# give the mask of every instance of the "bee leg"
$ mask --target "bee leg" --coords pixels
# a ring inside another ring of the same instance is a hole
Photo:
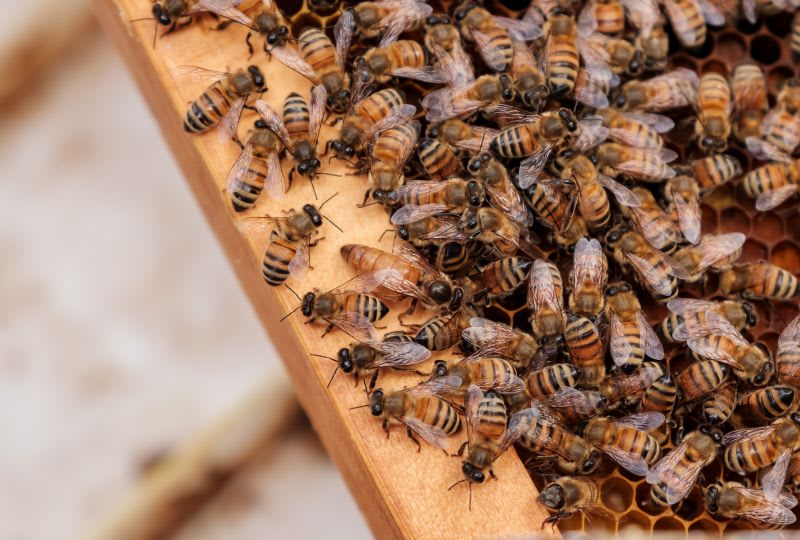
[[[367,206],[367,202],[369,198],[371,191],[371,189],[368,189],[365,193],[364,199],[360,206],[360,207],[364,208],[363,207]]]
[[[498,478],[495,474],[493,470],[493,469],[490,468],[488,472],[489,472],[491,478],[495,480],[498,480]]]
[[[468,443],[468,441],[464,441],[460,446],[457,452],[457,453],[450,455],[453,457],[461,457],[463,454],[465,450]]]
[[[251,111],[257,112],[257,109],[253,106],[245,104],[243,107],[245,109],[247,109]]]
[[[409,309],[404,313],[409,316],[413,314],[416,308],[416,307],[418,300],[417,298],[414,298],[411,303]]]
[[[386,439],[389,439],[390,431],[388,425],[388,418],[385,418],[382,423],[382,429],[385,431],[386,435]]]
[[[293,166],[290,170],[289,177],[289,187],[291,187],[293,180],[294,174],[296,169],[297,168]]]
[[[334,326],[332,323],[328,325],[325,330],[321,336],[321,338],[324,338],[329,332],[333,330]]]
[[[221,22],[211,30],[215,31],[219,31],[223,30],[229,26],[233,21],[229,20],[228,20]]]
[[[374,388],[376,384],[379,374],[379,370],[375,370],[375,371],[371,378],[369,385],[369,389],[371,392]]]
[[[248,32],[248,33],[245,40],[248,50],[249,53],[248,60],[252,57],[254,53],[254,49],[252,45],[251,40],[252,32]],[[222,24],[226,24],[228,23],[224,23]]]
[[[413,432],[410,427],[407,427],[407,435],[417,446],[417,453],[421,452],[421,445],[417,438],[415,438]]]

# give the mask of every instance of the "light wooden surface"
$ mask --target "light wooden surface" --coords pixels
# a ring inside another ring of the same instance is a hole
[[[267,239],[245,237],[236,223],[243,217],[234,213],[223,190],[228,171],[238,154],[236,145],[220,143],[215,133],[191,137],[184,133],[181,124],[187,103],[203,92],[204,84],[178,86],[169,70],[185,64],[220,70],[247,65],[244,28],[229,28],[223,32],[211,32],[205,21],[160,40],[154,50],[151,45],[153,26],[150,22],[130,24],[131,19],[149,16],[149,0],[93,0],[95,11],[101,24],[128,63],[194,193],[223,246],[250,300],[287,366],[302,405],[330,455],[342,473],[375,534],[382,538],[481,538],[537,535],[546,513],[536,501],[536,491],[521,462],[511,450],[494,465],[499,480],[474,488],[472,511],[467,509],[467,491],[463,484],[449,493],[446,488],[461,478],[460,461],[426,445],[420,454],[401,430],[395,430],[387,442],[377,420],[371,417],[367,409],[348,410],[367,401],[362,388],[353,386],[352,378],[337,376],[330,388],[325,388],[333,369],[333,362],[309,357],[309,353],[332,355],[349,340],[337,331],[320,340],[322,328],[306,325],[298,313],[279,323],[280,317],[298,305],[289,290],[269,288],[260,277],[260,262]],[[377,245],[381,232],[389,226],[386,215],[380,207],[356,208],[366,188],[366,178],[349,176],[336,161],[322,170],[345,175],[339,178],[321,176],[315,184],[321,201],[335,193],[340,193],[322,210],[346,231],[343,235],[326,223],[321,231],[326,238],[312,252],[313,269],[303,283],[289,282],[299,292],[316,287],[325,291],[352,277],[353,273],[338,254],[340,245],[353,242]],[[263,98],[278,110],[289,91],[303,89],[307,98],[310,86],[306,80],[277,62],[258,54],[249,62],[259,64],[266,76],[269,90]],[[308,181],[298,177],[284,201],[269,201],[264,195],[250,215],[274,215],[314,200]],[[379,386],[393,388],[416,384],[416,377],[382,374]],[[255,119],[247,113],[240,126],[241,135]],[[319,148],[335,132],[327,126],[323,131]],[[384,238],[383,249],[390,249],[391,238]],[[461,442],[463,434],[452,442],[454,448]],[[390,327],[397,327],[393,318],[388,318]],[[189,266],[203,261],[186,261]],[[117,133],[124,135],[124,125]]]

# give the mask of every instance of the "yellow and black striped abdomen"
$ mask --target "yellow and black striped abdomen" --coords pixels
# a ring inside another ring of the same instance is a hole
[[[335,48],[330,40],[320,28],[310,27],[303,30],[297,39],[300,51],[306,62],[311,65],[315,71],[328,67],[336,62]]]
[[[781,347],[776,357],[776,369],[778,382],[795,386],[800,386],[800,346],[796,345]]]
[[[703,111],[721,111],[726,113],[730,102],[730,89],[727,80],[719,74],[714,72],[709,72],[702,75],[699,93],[700,106]]]
[[[569,364],[562,363],[552,365],[531,373],[526,377],[528,388],[532,397],[542,397],[556,393],[560,389],[566,387],[574,387],[577,383],[580,370]]]
[[[622,334],[630,350],[627,361],[620,366],[623,371],[630,372],[643,362],[645,355],[643,348],[642,349],[641,332],[637,320],[621,320],[622,330]]]
[[[291,139],[294,140],[305,138],[308,136],[310,118],[310,114],[308,106],[304,98],[296,92],[292,92],[285,98],[283,109],[283,121]]]
[[[353,109],[353,113],[374,123],[388,116],[392,110],[403,104],[403,97],[400,91],[394,88],[387,88],[374,93],[369,96],[355,105]]]
[[[585,317],[577,315],[570,315],[565,331],[565,339],[573,364],[581,370],[579,381],[583,386],[597,387],[605,375],[604,354],[604,348],[600,334],[595,325]]]
[[[705,422],[711,425],[720,425],[728,420],[737,404],[737,390],[734,384],[729,384],[720,388],[702,404],[702,415]]]
[[[421,345],[432,351],[438,351],[445,350],[456,344],[460,338],[460,331],[456,332],[448,332],[446,327],[448,322],[450,321],[450,317],[445,317],[435,316],[425,322],[419,330],[415,337],[415,341]]]
[[[452,435],[459,431],[461,425],[461,421],[459,415],[451,405],[442,399],[432,396],[425,396],[415,400],[412,416],[429,425],[441,428],[448,435]]]
[[[773,163],[755,169],[747,173],[742,179],[742,186],[748,197],[756,198],[761,194],[767,191],[771,191],[789,184],[785,174],[785,169],[783,165],[777,163]]]
[[[468,245],[456,241],[448,242],[438,247],[436,254],[435,267],[439,270],[451,274],[456,274],[465,270],[472,264],[471,260],[472,256]]]
[[[382,301],[375,297],[366,294],[348,293],[343,299],[343,310],[349,312],[358,313],[362,315],[368,320],[373,323],[383,318],[388,313],[389,309]]]
[[[676,376],[676,380],[681,390],[684,402],[693,401],[709,394],[721,386],[727,377],[728,369],[724,364],[715,360],[702,360],[691,364]]]
[[[273,231],[270,238],[270,242],[266,249],[263,260],[262,269],[262,275],[269,285],[274,286],[278,286],[284,283],[289,275],[289,265],[296,253],[296,249],[295,244],[284,239],[277,231]]]
[[[695,39],[683,43],[688,47],[696,47],[702,45],[705,41],[707,33],[706,23],[697,3],[692,0],[675,0],[678,13],[671,20],[673,26],[677,34],[682,37],[690,34]]]
[[[412,124],[405,123],[383,131],[375,142],[372,153],[373,160],[388,163],[397,163],[400,157],[408,147],[414,144],[418,133]]]
[[[740,401],[739,407],[748,419],[750,424],[757,423],[754,421],[759,421],[763,423],[769,422],[789,412],[795,404],[795,390],[792,386],[779,385],[775,385],[753,391],[743,396]]]
[[[612,444],[618,448],[624,451],[640,455],[648,465],[653,465],[660,457],[661,449],[660,445],[652,436],[645,432],[632,428],[618,426],[616,430],[616,437]]]
[[[709,189],[727,182],[737,176],[742,175],[742,168],[740,162],[734,157],[724,154],[716,154],[692,162],[692,167],[695,180],[696,179],[701,190]]]
[[[546,49],[548,53],[545,59],[548,83],[551,93],[557,97],[565,96],[574,89],[578,74],[579,66],[579,57],[574,34],[552,34],[548,36]]]
[[[765,136],[765,140],[778,148],[788,154],[792,154],[800,141],[798,139],[800,135],[800,130],[797,126],[797,121],[792,114],[784,110],[779,113],[779,117],[769,123],[769,128]]]
[[[269,171],[269,166],[266,160],[258,157],[253,157],[250,161],[247,168],[238,172],[236,180],[236,187],[231,193],[232,204],[235,210],[240,212],[252,208],[264,187],[265,179]]]
[[[568,203],[561,193],[553,187],[549,185],[539,183],[535,183],[530,189],[525,192],[530,206],[540,221],[549,228],[562,229],[566,227]]]
[[[508,361],[498,358],[482,358],[465,364],[470,373],[472,383],[483,387],[488,390],[499,383],[504,381],[510,376],[515,376],[516,372],[514,368]]]
[[[650,502],[657,507],[665,507],[670,506],[666,497],[666,489],[668,485],[679,485],[682,479],[687,476],[689,467],[692,463],[685,457],[678,461],[672,469],[664,471],[664,477],[658,483],[651,485],[651,491]]]
[[[549,454],[554,454],[549,449],[556,449],[556,455],[571,461],[572,457],[568,451],[567,443],[570,436],[575,437],[571,434],[568,434],[565,430],[540,418],[536,418],[531,425],[523,434],[519,440],[520,444],[533,452]]]
[[[463,169],[459,160],[452,148],[436,139],[426,138],[420,141],[418,148],[418,157],[427,175],[436,179],[446,179],[455,176],[462,176]]]
[[[540,145],[536,139],[536,125],[533,123],[522,123],[501,130],[491,142],[490,147],[498,156],[506,158],[519,158],[529,156],[539,149]]]
[[[503,62],[507,68],[512,65],[514,53],[512,40],[507,29],[497,23],[493,23],[489,27],[485,29],[484,33],[488,43],[487,48],[493,51],[493,55],[498,59],[502,58]],[[498,66],[501,62],[497,62]]]
[[[746,439],[740,440],[726,447],[724,453],[724,462],[727,468],[737,473],[743,474],[755,471],[771,464],[776,460],[780,453],[779,449],[777,449],[771,436],[758,439]]]
[[[409,40],[398,40],[385,47],[384,50],[389,58],[392,68],[408,67],[413,68],[417,68],[425,66],[427,62],[427,56],[425,50],[421,44],[415,41]]]
[[[600,184],[594,180],[582,182],[578,197],[578,208],[588,227],[594,231],[602,229],[606,227],[610,221],[610,204],[607,194]]]
[[[601,33],[613,35],[624,31],[625,23],[625,17],[623,8],[621,3],[615,1],[606,3],[601,2],[595,3],[594,16],[597,23],[597,31]]]
[[[757,264],[762,266],[763,269],[756,267],[751,271],[754,276],[761,276],[763,279],[756,279],[754,283],[745,290],[745,295],[774,299],[790,299],[798,295],[798,281],[794,274],[782,268],[762,262]]]
[[[518,257],[508,257],[491,262],[482,269],[481,275],[488,294],[493,296],[504,295],[514,290],[526,280],[532,264],[529,260]]]
[[[214,83],[197,99],[191,103],[185,117],[184,126],[185,131],[192,133],[201,133],[209,130],[217,125],[230,110],[237,97],[229,92],[225,79]]]
[[[672,411],[677,400],[678,395],[676,382],[670,373],[666,373],[659,378],[645,390],[640,403],[640,410],[644,412],[660,412],[667,415]]]
[[[497,440],[501,438],[505,432],[507,423],[507,410],[504,402],[500,395],[495,393],[490,393],[480,403],[478,407],[478,421],[476,431],[478,434],[488,439]]]

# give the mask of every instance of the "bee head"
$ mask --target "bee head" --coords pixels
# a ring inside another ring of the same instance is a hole
[[[712,136],[708,135],[701,138],[699,145],[703,151],[708,152],[720,152],[724,151],[727,147],[727,141],[720,137]]]
[[[289,29],[285,25],[278,28],[278,29],[269,33],[266,38],[267,44],[281,46],[285,44],[289,36]]]
[[[268,125],[267,124],[263,119],[259,118],[254,123],[254,127],[257,129],[268,129]]]
[[[303,211],[308,215],[312,222],[316,227],[320,227],[322,224],[322,218],[315,206],[311,204],[305,204],[303,207]]]
[[[369,403],[370,407],[370,411],[373,416],[381,416],[383,412],[383,403],[384,393],[382,389],[376,389],[370,396]]]
[[[620,226],[612,229],[606,236],[606,242],[608,246],[613,249],[627,231],[625,227]]]
[[[165,26],[169,26],[172,22],[171,18],[167,12],[160,3],[157,2],[152,5],[151,13],[158,24]]]
[[[578,126],[578,122],[571,110],[565,108],[561,108],[558,112],[559,116],[567,127],[568,131],[573,132],[577,130]]]
[[[315,302],[315,296],[316,296],[314,292],[309,292],[304,295],[301,307],[301,311],[304,316],[309,317],[312,315]]]
[[[721,444],[723,435],[721,429],[711,426],[705,425],[701,425],[698,429],[698,431],[708,436],[713,442],[717,444]]]
[[[501,94],[502,100],[508,102],[514,99],[515,93],[514,86],[513,82],[511,78],[508,74],[500,74],[499,79],[502,89]]]
[[[718,512],[719,508],[719,496],[721,488],[722,487],[720,483],[714,483],[707,487],[705,491],[705,499],[706,507],[710,513],[714,514]]]
[[[353,369],[353,361],[348,348],[343,348],[339,350],[337,357],[340,368],[345,373],[351,373]]]
[[[643,51],[637,49],[634,53],[633,56],[628,65],[628,73],[633,76],[639,76],[643,72],[645,65],[645,55]]]
[[[434,364],[432,371],[432,377],[437,378],[446,376],[448,372],[448,366],[445,360],[437,360]]]
[[[259,91],[263,91],[265,88],[265,80],[263,75],[261,71],[257,66],[253,65],[248,65],[247,70],[250,75],[252,81],[255,86]]]
[[[454,313],[459,310],[462,306],[463,301],[464,297],[464,291],[462,287],[454,287],[452,298],[449,305],[449,311]]]
[[[297,166],[298,173],[304,176],[309,177],[313,177],[321,165],[320,161],[315,157],[301,161]]]
[[[479,469],[474,466],[468,462],[464,462],[462,465],[462,471],[466,479],[470,482],[479,484],[485,482],[485,474]]]
[[[459,6],[454,13],[454,17],[457,22],[462,21],[469,13],[473,9],[474,9],[480,6],[477,3],[472,1],[467,1]]]
[[[532,108],[538,111],[547,99],[549,92],[549,88],[546,84],[541,84],[526,91],[522,97],[523,103]]]
[[[326,99],[326,104],[329,109],[336,113],[343,114],[349,109],[350,103],[350,91],[346,89],[341,89],[329,95]]]
[[[379,203],[385,206],[392,206],[397,203],[399,196],[398,191],[390,190],[376,189],[372,191],[372,198]]]
[[[336,156],[346,158],[352,158],[355,154],[355,150],[353,146],[348,144],[341,140],[337,139],[331,141],[330,146],[333,150]]]
[[[552,483],[543,489],[538,498],[541,503],[549,509],[554,510],[559,510],[563,508],[565,504],[563,487],[557,483]]]
[[[408,241],[409,237],[409,233],[407,225],[404,224],[397,227],[397,231],[398,235],[402,240],[407,241]]]

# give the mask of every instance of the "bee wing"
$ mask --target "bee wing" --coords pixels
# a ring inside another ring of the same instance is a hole
[[[706,300],[687,298],[676,298],[667,302],[667,307],[672,313],[683,316],[691,313],[695,313],[700,311],[715,310],[718,308],[718,303]]]
[[[626,256],[637,272],[654,290],[663,296],[671,296],[672,292],[672,285],[669,274],[654,266],[647,260],[632,253],[626,253]]]
[[[678,462],[682,460],[688,446],[688,440],[684,439],[681,443],[670,451],[656,463],[655,463],[646,476],[646,482],[650,484],[655,484],[659,483],[667,472],[674,470]]]
[[[597,80],[605,82],[611,81],[614,75],[609,66],[610,57],[608,52],[599,41],[590,40],[578,35],[576,38],[576,44],[585,69]]]
[[[447,87],[435,90],[423,98],[422,104],[426,111],[426,119],[431,122],[440,122],[454,117],[473,112],[485,104],[485,102],[458,97],[458,93],[456,89]]]
[[[512,373],[506,373],[500,379],[496,378],[490,382],[491,386],[488,388],[493,388],[501,393],[510,394],[522,392],[526,389],[526,385],[524,381]]]
[[[492,16],[495,22],[506,29],[512,38],[518,41],[532,41],[544,35],[540,26],[530,21],[499,16]]]
[[[562,409],[587,410],[594,406],[591,398],[586,393],[571,387],[562,387],[556,392],[547,396],[541,400],[548,407],[554,410]]]
[[[483,391],[476,385],[472,383],[466,391],[464,402],[468,445],[473,446],[474,442],[473,438],[476,433],[476,429],[479,421],[479,406],[484,397]]]
[[[783,488],[785,481],[791,456],[791,452],[787,450],[780,455],[769,472],[762,477],[762,482],[763,496],[769,501],[775,501],[778,497]]]
[[[288,268],[290,275],[297,280],[302,280],[305,276],[310,266],[309,249],[309,238],[304,238],[297,247],[295,255],[289,263]]]
[[[640,197],[626,187],[615,180],[603,174],[598,172],[596,176],[597,180],[607,189],[613,193],[618,203],[624,206],[633,207],[639,207],[641,203]]]
[[[394,9],[391,14],[380,23],[384,30],[379,45],[381,47],[387,46],[397,40],[400,34],[413,24],[415,20],[423,19],[432,13],[433,8],[425,3],[412,0],[381,2]]]
[[[653,176],[655,168],[659,166],[660,159],[657,155],[653,155],[649,159],[644,155],[639,155],[637,159],[624,161],[614,165],[614,169],[627,173],[635,177],[649,177]],[[672,168],[665,165],[665,171],[660,178],[665,179],[673,177],[676,173]],[[635,149],[644,152],[646,149]]]
[[[527,189],[535,183],[548,161],[553,149],[553,145],[547,144],[541,147],[537,152],[526,158],[520,163],[519,172],[519,184],[521,189]]]
[[[748,149],[756,159],[763,161],[769,161],[790,162],[792,158],[782,150],[770,143],[754,136],[748,136],[745,140]],[[762,126],[765,124],[762,121]]]
[[[501,356],[505,344],[514,337],[514,331],[509,327],[480,318],[474,318],[470,320],[471,327],[462,330],[462,339],[477,350],[470,356],[475,357]],[[476,323],[476,321],[485,321],[485,323]]]
[[[717,235],[708,235],[703,238],[698,248],[701,250],[701,256],[698,267],[699,270],[703,270],[709,267],[713,264],[731,255],[741,249],[746,239],[745,235],[741,233],[728,233]]]
[[[768,437],[775,431],[776,426],[772,425],[740,429],[726,433],[722,438],[722,444],[728,446],[737,442],[747,439],[752,442]]]
[[[706,23],[715,26],[721,26],[725,24],[725,15],[718,7],[708,0],[696,0],[699,7],[702,13]]]
[[[433,426],[413,417],[400,417],[399,420],[405,424],[410,429],[423,440],[431,445],[446,451],[448,450],[447,434],[443,429],[437,426]]]
[[[596,0],[588,0],[584,5],[576,20],[577,30],[580,35],[586,36],[590,35],[596,31],[598,27],[597,19],[595,15]]]
[[[465,242],[469,240],[468,236],[462,232],[459,226],[458,220],[454,219],[448,219],[436,218],[432,218],[437,224],[437,228],[427,234],[421,235],[421,239],[436,241],[448,241]]]
[[[248,142],[244,147],[236,161],[234,163],[229,172],[226,182],[226,191],[233,193],[237,190],[246,186],[241,180],[249,168],[253,158],[253,151],[252,144]]]
[[[697,199],[693,197],[685,200],[680,193],[673,192],[673,197],[680,227],[683,234],[686,239],[693,244],[699,243],[701,228],[701,218],[699,205]]]
[[[276,229],[281,228],[281,223],[289,219],[285,217],[259,216],[241,220],[238,224],[240,230],[250,236],[264,236],[269,235],[271,238]]]
[[[198,0],[197,3],[189,8],[188,13],[211,12],[224,18],[232,20],[246,26],[251,26],[252,21],[243,13],[234,7],[240,3],[240,0]]]
[[[402,295],[424,300],[426,298],[424,292],[415,284],[403,278],[401,274],[395,270],[391,269],[386,269],[375,272],[375,275],[380,284],[384,288]]]
[[[420,268],[426,273],[433,274],[439,273],[428,262],[413,246],[406,242],[398,239],[393,246],[393,253],[407,262]]]
[[[686,467],[682,475],[666,486],[665,493],[668,504],[673,505],[684,499],[688,495],[696,481],[703,467],[704,462],[701,460],[690,462]]]
[[[796,521],[796,517],[790,508],[779,503],[767,500],[761,495],[759,491],[737,486],[731,487],[738,492],[745,498],[750,500],[741,509],[737,516],[764,523],[779,525],[788,525],[792,524]]]
[[[500,188],[485,184],[485,190],[493,206],[508,215],[514,222],[527,227],[532,223],[532,219],[527,207],[523,200],[519,191],[513,186],[508,178],[505,178]]]
[[[538,119],[541,115],[530,112],[511,105],[503,104],[493,104],[488,106],[484,110],[485,114],[490,117],[502,126],[532,122]]]
[[[289,134],[280,116],[269,104],[262,100],[257,100],[255,105],[258,112],[267,125],[281,140],[285,147],[290,149],[294,146],[291,143]]]
[[[573,93],[575,100],[585,105],[595,108],[605,108],[609,106],[609,101],[607,96],[603,91],[601,85],[595,84],[591,76],[585,69],[581,68],[577,78]]]
[[[643,343],[645,354],[652,359],[660,360],[664,359],[664,352],[663,347],[657,335],[645,318],[643,313],[640,310],[637,314],[637,320]]]
[[[229,72],[222,72],[191,65],[180,65],[170,69],[170,74],[178,83],[191,84],[197,84],[202,83],[209,86],[214,83],[229,76]]]
[[[537,400],[533,400],[531,406],[514,413],[510,419],[508,429],[517,431],[519,425],[523,426],[522,433],[533,423],[540,419],[553,425],[559,425],[559,420],[545,404]]]
[[[413,117],[416,112],[416,107],[409,104],[403,104],[392,109],[389,114],[373,124],[366,130],[362,136],[362,143],[378,135],[382,132],[409,121]]]
[[[553,310],[560,313],[563,309],[562,300],[556,292],[556,287],[548,264],[540,259],[534,261],[530,276],[528,296],[528,301],[533,311],[539,310],[542,306],[547,305]]]
[[[324,85],[318,84],[312,88],[308,133],[310,140],[317,141],[323,121],[326,108],[327,91]]]
[[[262,4],[265,10],[266,10],[270,12],[276,13],[277,11],[275,4],[272,0],[262,0]]]
[[[474,70],[470,60],[459,43],[450,51],[446,51],[437,45],[434,45],[432,51],[439,61],[439,68],[450,86],[454,89],[459,89],[464,87],[474,80]]]
[[[219,141],[223,143],[234,140],[236,135],[238,126],[245,103],[245,98],[238,98],[233,104],[230,109],[221,120],[218,126],[217,136]]]
[[[665,416],[659,412],[643,412],[641,413],[632,414],[615,420],[615,423],[620,426],[629,427],[646,432],[660,427],[665,421]]]
[[[438,377],[429,381],[424,382],[407,390],[407,393],[420,397],[427,396],[446,397],[458,391],[462,381],[461,377],[449,375],[451,376]]]
[[[454,141],[453,145],[459,148],[467,150],[474,154],[485,152],[487,152],[491,141],[496,137],[499,132],[500,131],[493,128],[474,126],[472,130],[475,136],[471,138]]]
[[[578,288],[580,284],[588,280],[592,282],[597,288],[602,288],[603,272],[603,257],[602,248],[596,239],[587,240],[586,238],[580,238],[575,246],[574,255],[573,278],[573,288]]]
[[[610,445],[604,445],[599,448],[621,467],[634,475],[644,477],[649,473],[649,467],[641,455],[633,452],[624,451],[618,447]]]
[[[788,323],[781,333],[778,342],[779,349],[792,345],[800,343],[800,316],[798,316]]]
[[[475,41],[478,50],[482,58],[489,68],[495,71],[502,71],[506,69],[507,65],[506,59],[503,50],[493,45],[491,36],[488,35],[475,29],[472,29],[472,35]]]
[[[317,78],[314,70],[312,66],[302,58],[294,48],[285,46],[275,46],[270,49],[270,53],[280,62],[291,69],[312,81],[317,82]]]
[[[402,225],[412,223],[420,220],[440,213],[445,212],[449,209],[446,204],[411,205],[405,205],[397,210],[391,217],[391,223],[395,225]]]
[[[408,67],[401,67],[392,69],[391,74],[398,77],[411,79],[431,84],[443,84],[447,82],[447,80],[440,70],[432,66],[425,66],[416,68]]]
[[[360,313],[347,311],[342,313],[335,318],[330,320],[329,322],[352,337],[361,341],[370,342],[376,342],[380,340],[380,336],[367,318]]]
[[[402,171],[406,163],[417,145],[417,141],[421,130],[421,126],[419,121],[415,120],[407,124],[414,132],[413,137],[409,139],[408,144],[402,147],[402,148],[397,155],[398,171]]]
[[[696,339],[713,334],[727,336],[734,339],[743,340],[741,336],[727,319],[721,315],[715,310],[710,310],[705,312],[703,323],[692,324],[690,329],[684,324],[680,324],[673,333],[674,338],[682,341]]]
[[[736,359],[730,352],[719,349],[706,341],[701,339],[690,339],[686,341],[690,349],[700,356],[728,364],[736,368],[740,366]]]
[[[625,8],[627,18],[631,24],[638,28],[642,37],[646,38],[649,37],[653,27],[657,24],[661,17],[660,11],[657,4],[654,0],[620,0]]]
[[[399,277],[399,272],[392,269],[385,269],[381,270],[371,271],[364,272],[352,278],[338,287],[335,293],[342,294],[351,293],[366,294],[371,293],[378,288],[390,273],[396,273]]]
[[[381,353],[381,357],[374,365],[377,367],[400,367],[418,364],[427,360],[432,355],[429,350],[415,342],[380,341],[369,344]]]
[[[761,193],[757,198],[755,206],[758,211],[768,211],[778,206],[787,200],[794,194],[798,192],[798,184],[788,184],[775,189]]]
[[[277,152],[271,152],[266,158],[268,170],[265,180],[265,184],[264,188],[268,194],[272,199],[279,200],[284,199],[286,192],[286,187],[285,180],[282,169],[279,156]]]
[[[610,346],[611,355],[615,365],[620,366],[624,364],[629,360],[632,350],[625,335],[624,326],[616,313],[611,312],[609,316]]]
[[[599,123],[580,121],[576,137],[572,144],[573,148],[580,151],[586,151],[598,145],[607,139],[609,134],[609,129]]]
[[[683,13],[682,7],[678,3],[673,0],[662,0],[662,4],[669,19],[674,32],[679,36],[681,41],[687,43],[698,43],[700,36],[700,30],[702,26],[694,26],[688,22],[688,18]]]
[[[672,119],[664,115],[651,113],[630,111],[628,112],[621,112],[622,115],[630,120],[650,126],[656,131],[661,134],[670,131],[675,125]]]
[[[345,65],[348,51],[355,31],[357,26],[353,12],[349,10],[345,10],[339,17],[334,26],[335,50],[336,62],[342,69]]]
[[[766,82],[762,68],[757,64],[749,64],[757,67],[761,74],[760,78],[750,78],[738,81],[735,85],[731,85],[735,110],[741,112],[751,109],[760,109],[766,111],[768,108]],[[743,64],[736,69],[738,69],[742,66],[747,64]]]

